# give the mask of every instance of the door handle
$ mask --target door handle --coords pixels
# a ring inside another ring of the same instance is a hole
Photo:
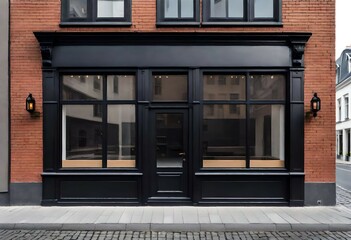
[[[178,154],[181,158],[182,156],[182,160],[185,161],[186,161],[186,153],[184,152],[182,152]]]

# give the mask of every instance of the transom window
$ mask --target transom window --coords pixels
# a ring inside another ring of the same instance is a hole
[[[135,140],[136,130],[135,124],[136,120],[135,99],[135,75],[131,74],[121,75],[74,75],[63,75],[61,84],[62,130],[62,168],[132,168],[136,167],[136,151]],[[118,89],[123,89],[123,91],[118,91]]]
[[[203,75],[203,115],[202,138],[202,145],[203,167],[206,168],[285,168],[285,113],[286,91],[286,78],[284,74],[265,74],[251,73],[241,74],[235,73],[229,74],[207,73]]]
[[[62,0],[62,22],[125,22],[130,22],[131,16],[131,0]]]
[[[157,20],[158,24],[184,24],[188,23],[199,24],[199,0],[157,0]]]
[[[173,73],[169,74],[161,73],[153,73],[152,78],[152,101],[188,101],[188,75],[186,74]]]
[[[280,12],[281,4],[281,0],[203,0],[203,21],[206,22],[277,22],[281,21]]]

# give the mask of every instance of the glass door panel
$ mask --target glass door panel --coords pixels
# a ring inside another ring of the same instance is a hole
[[[156,113],[156,162],[157,168],[183,168],[183,157],[185,161],[185,158],[183,135],[183,114],[175,113]]]

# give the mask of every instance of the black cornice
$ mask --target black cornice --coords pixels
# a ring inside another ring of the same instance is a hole
[[[34,34],[41,45],[44,44],[50,43],[54,46],[67,45],[169,45],[186,45],[190,44],[197,45],[214,45],[218,44],[225,45],[254,45],[258,44],[263,45],[288,45],[293,42],[306,44],[312,33],[287,32],[283,33],[278,32],[270,33],[222,33],[214,32],[208,33],[188,32],[184,33],[174,32],[147,33],[133,32],[34,32]]]
[[[40,44],[42,57],[42,63],[44,68],[51,67],[52,53],[52,48],[56,46],[81,46],[114,45],[177,45],[210,45],[214,46],[218,45],[223,46],[260,46],[264,45],[271,46],[287,46],[291,49],[292,67],[304,67],[304,51],[306,43],[312,34],[305,32],[286,32],[282,33],[278,32],[268,33],[221,33],[215,32],[211,33],[185,32],[163,32],[157,33],[123,32],[33,32]]]

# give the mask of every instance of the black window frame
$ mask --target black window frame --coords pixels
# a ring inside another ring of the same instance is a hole
[[[131,10],[132,0],[124,0],[124,17],[97,17],[97,10],[98,0],[87,0],[87,18],[69,18],[69,0],[61,0],[61,21],[60,26],[64,27],[65,26],[85,25],[86,26],[93,25],[91,26],[100,25],[116,25],[121,26],[119,25],[130,26],[131,24]]]
[[[181,0],[177,0],[178,2],[178,18],[166,18],[164,15],[164,8],[165,0],[157,0],[157,6],[156,8],[157,12],[156,25],[159,26],[163,26],[172,25],[170,26],[182,25],[199,26],[200,24],[200,0],[192,0],[193,2],[194,9],[193,10],[193,17],[191,18],[184,18],[180,17],[181,11]]]
[[[138,103],[138,72],[133,70],[109,71],[99,71],[79,70],[71,71],[61,70],[59,73],[59,106],[60,116],[62,116],[62,108],[66,105],[93,105],[93,114],[96,118],[101,116],[95,116],[95,110],[99,109],[101,111],[102,141],[102,168],[96,168],[76,167],[72,170],[95,171],[134,171],[139,168],[139,152],[135,150],[135,167],[107,167],[108,157],[107,155],[108,151],[107,140],[108,142],[108,106],[135,105],[135,139],[137,139],[138,109],[137,111]],[[97,75],[102,76],[102,88],[103,94],[102,99],[78,99],[70,100],[64,99],[63,90],[63,77],[69,75]],[[135,79],[134,83],[135,91],[134,99],[128,100],[109,100],[107,94],[107,77],[111,75],[134,75]],[[59,125],[60,129],[59,130],[60,134],[58,136],[59,146],[58,151],[61,153],[57,155],[61,156],[62,150],[62,120],[60,120]],[[59,157],[57,164],[58,170],[63,171],[69,171],[73,168],[66,167],[62,167],[62,158]],[[136,140],[134,148],[138,149],[139,144],[137,140]]]
[[[261,25],[271,25],[282,26],[282,0],[273,0],[273,18],[254,18],[254,6],[255,0],[243,0],[243,18],[231,17],[211,17],[211,7],[210,0],[203,0],[202,5],[202,25]],[[228,16],[228,0],[223,0],[226,1],[226,15]]]
[[[203,163],[204,149],[199,150],[200,158],[199,162],[201,171],[253,171],[261,170],[278,171],[289,169],[289,163],[290,161],[288,153],[289,145],[288,147],[289,139],[288,133],[290,124],[289,119],[289,111],[290,85],[289,81],[290,77],[288,71],[279,69],[267,68],[265,69],[239,69],[225,70],[217,69],[219,70],[202,69],[200,75],[200,84],[201,88],[200,99],[201,110],[202,114],[200,116],[201,119],[199,123],[202,126],[200,132],[200,145],[202,144],[204,137],[203,139],[204,106],[217,105],[228,105],[230,111],[232,106],[245,106],[246,111],[245,116],[246,114],[245,122],[246,142],[245,147],[246,151],[245,158],[246,166],[245,168],[203,167]],[[257,105],[280,105],[284,106],[284,117],[285,121],[284,128],[284,168],[274,168],[270,167],[264,168],[253,168],[250,166],[251,162],[250,147],[249,140],[250,142],[250,107]],[[203,80],[205,75],[229,75],[231,74],[238,75],[236,74],[245,75],[245,99],[213,100],[205,100],[203,96]],[[259,100],[251,98],[250,94],[249,85],[251,75],[258,75],[260,74],[277,74],[285,76],[285,98],[278,100],[272,99],[268,100],[262,99]]]

